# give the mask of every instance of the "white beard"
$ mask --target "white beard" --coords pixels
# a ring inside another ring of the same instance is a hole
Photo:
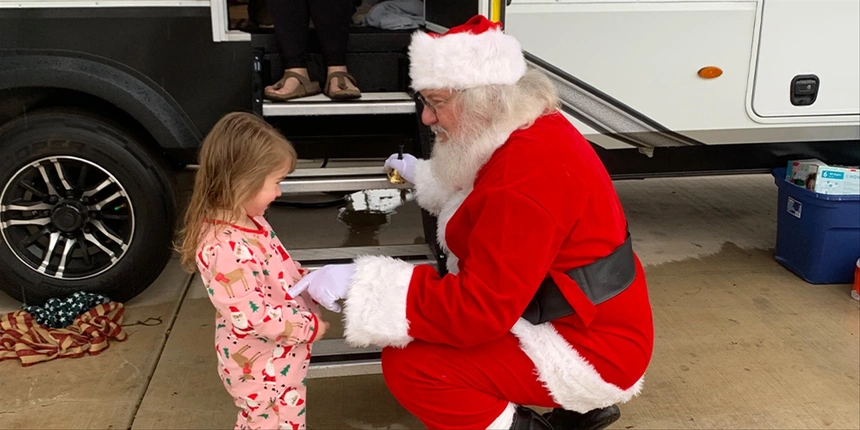
[[[477,173],[489,159],[495,151],[505,143],[510,135],[517,127],[508,127],[498,124],[494,124],[479,133],[472,132],[454,137],[443,129],[433,127],[437,135],[430,160],[432,171],[441,183],[455,191],[471,190]],[[444,134],[448,137],[444,142],[440,142],[439,134]]]

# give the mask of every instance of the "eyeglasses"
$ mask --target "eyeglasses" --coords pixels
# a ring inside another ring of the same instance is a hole
[[[417,102],[419,102],[431,110],[431,111],[435,116],[437,113],[437,107],[453,99],[459,92],[455,92],[445,99],[435,103],[431,103],[424,98],[420,92],[415,92],[414,97]]]

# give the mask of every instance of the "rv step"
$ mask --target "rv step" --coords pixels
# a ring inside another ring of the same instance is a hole
[[[381,364],[381,348],[372,346],[361,348],[350,347],[342,337],[333,339],[322,339],[314,342],[313,352],[309,369],[308,378],[322,378],[378,374],[382,373]],[[405,245],[403,246],[366,247],[341,248],[341,249],[364,250],[376,252],[380,255],[398,255],[397,250],[406,251],[410,249],[421,250],[418,248],[429,249],[426,245]],[[427,264],[436,267],[436,260],[412,260],[408,262],[416,265]],[[291,253],[297,257],[303,255],[298,249]],[[314,269],[318,268],[303,263],[303,267]]]
[[[385,172],[379,167],[347,167],[341,168],[298,169],[280,183],[281,192],[288,194],[345,191],[356,191],[372,189],[405,189],[410,188],[412,184],[393,184],[389,181]]]
[[[307,269],[312,272],[316,270],[321,268],[327,264],[335,264],[347,262],[351,260],[340,260],[342,261],[322,262],[310,262],[307,264],[302,263],[302,268]],[[412,259],[406,258],[399,258],[401,259],[415,265],[431,265],[435,266],[436,260],[425,258]]]
[[[313,350],[309,371],[309,378],[317,378],[364,375],[381,373],[380,361],[382,348],[376,347],[353,348],[346,344],[345,339],[340,338],[336,339],[325,339],[314,341]]]
[[[263,102],[263,117],[339,115],[408,114],[416,113],[415,102],[407,92],[370,92],[363,93],[360,99],[345,101],[334,101],[322,94],[296,99],[286,102],[272,102],[267,100]]]
[[[356,361],[348,359],[352,357],[376,355],[383,349],[375,346],[359,348],[354,348],[346,344],[344,338],[337,338],[335,339],[324,339],[318,340],[313,343],[313,355],[318,363],[322,363],[333,364],[338,362],[343,363],[347,361]],[[333,358],[343,358],[343,360],[333,360]]]
[[[375,358],[342,363],[313,362],[313,357],[308,372],[308,379],[325,378],[379,374],[382,374],[381,362],[381,358]]]
[[[293,259],[302,263],[302,264],[323,261],[350,259],[360,255],[383,255],[396,258],[431,257],[433,254],[428,245],[424,244],[410,244],[405,245],[368,246],[360,247],[318,248],[296,249],[290,252]]]

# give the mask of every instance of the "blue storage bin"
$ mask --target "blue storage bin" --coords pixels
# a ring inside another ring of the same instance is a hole
[[[773,175],[778,189],[776,260],[781,264],[808,282],[815,284],[852,283],[856,261],[860,256],[860,195],[835,195],[819,194],[788,182],[785,178],[786,168],[774,169]]]

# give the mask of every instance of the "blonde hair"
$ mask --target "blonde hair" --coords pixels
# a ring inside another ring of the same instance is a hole
[[[181,241],[175,248],[180,255],[182,267],[193,274],[197,269],[195,258],[201,241],[215,225],[209,221],[214,220],[218,215],[230,217],[221,221],[237,223],[244,214],[243,204],[255,196],[269,175],[287,166],[290,173],[295,171],[297,155],[291,143],[273,127],[257,116],[242,112],[234,112],[226,115],[217,122],[203,141],[199,156],[199,168],[195,175],[193,192],[184,217],[184,225],[180,235]]]

